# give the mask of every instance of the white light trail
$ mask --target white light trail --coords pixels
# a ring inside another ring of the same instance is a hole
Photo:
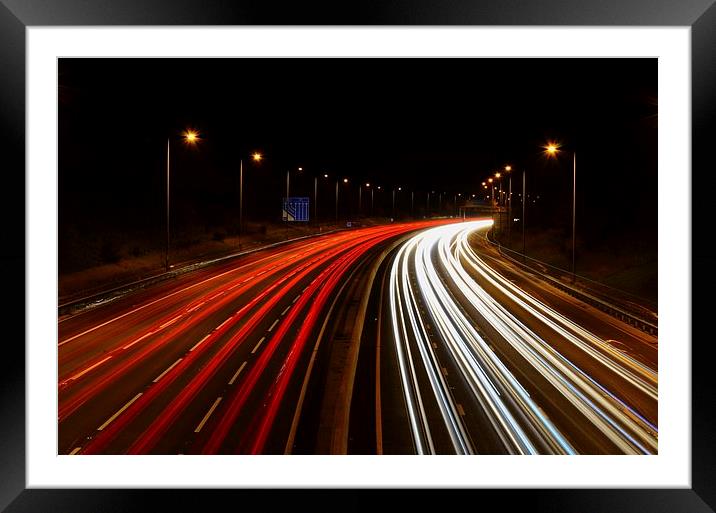
[[[442,226],[421,232],[403,245],[394,260],[390,275],[389,306],[400,376],[411,429],[417,452],[435,453],[430,427],[446,429],[455,453],[470,454],[476,451],[470,436],[477,437],[465,424],[456,401],[441,369],[446,363],[438,360],[448,357],[465,382],[480,416],[487,421],[507,452],[520,454],[551,453],[571,454],[577,452],[565,435],[545,413],[476,327],[480,323],[491,328],[526,361],[532,372],[536,372],[554,389],[546,391],[564,399],[624,453],[654,453],[657,446],[657,428],[650,423],[522,322],[483,288],[473,276],[487,282],[527,315],[570,344],[591,361],[607,370],[650,399],[657,399],[657,373],[650,369],[531,296],[489,267],[468,244],[469,233],[492,226],[491,219]],[[442,350],[441,354],[436,351],[436,340]]]

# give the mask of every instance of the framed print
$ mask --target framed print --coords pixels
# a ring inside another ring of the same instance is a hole
[[[398,499],[409,507],[461,497],[547,511],[712,511],[716,503],[709,347],[692,327],[708,318],[710,272],[693,273],[693,262],[710,263],[704,235],[710,233],[709,173],[691,173],[705,164],[714,121],[714,8],[708,1],[644,6],[634,2],[595,9],[553,2],[507,8],[497,2],[436,7],[422,4],[361,6],[351,17],[330,9],[246,3],[208,5],[54,2],[3,1],[0,12],[3,72],[3,148],[8,178],[5,211],[9,236],[3,262],[18,291],[24,267],[23,294],[8,295],[8,320],[19,318],[24,297],[24,350],[8,341],[2,400],[3,475],[0,502],[8,511],[133,509],[149,503],[185,509],[220,499],[253,507],[366,508],[378,501]]]

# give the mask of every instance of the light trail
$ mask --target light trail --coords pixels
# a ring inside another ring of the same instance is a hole
[[[434,345],[436,340],[459,371],[478,407],[478,414],[488,422],[506,452],[522,454],[549,453],[571,454],[577,452],[569,437],[555,420],[549,418],[537,400],[531,396],[500,353],[489,344],[476,328],[480,323],[488,325],[523,358],[531,372],[537,372],[551,388],[542,392],[563,399],[606,439],[624,453],[654,453],[657,447],[657,429],[617,394],[600,383],[525,324],[480,285],[471,272],[494,287],[532,319],[545,326],[576,349],[593,365],[599,366],[652,401],[657,399],[657,372],[612,347],[606,342],[529,295],[488,266],[468,244],[468,234],[491,227],[491,219],[472,222],[446,225],[424,231],[410,239],[398,252],[390,272],[389,307],[401,384],[416,453],[434,453],[435,449],[431,436],[431,427],[444,429],[449,433],[453,451],[461,455],[474,450],[440,365]],[[438,415],[427,416],[426,401],[437,406]]]

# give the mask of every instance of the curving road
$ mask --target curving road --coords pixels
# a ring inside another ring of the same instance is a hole
[[[65,319],[58,323],[58,450],[59,454],[408,453],[431,454],[653,453],[657,451],[657,340],[577,301],[501,258],[479,237],[492,225],[490,220],[463,222],[439,220],[366,228],[327,235],[266,250],[170,280]]]
[[[499,273],[492,254],[473,236],[491,226],[491,219],[439,227],[421,232],[402,245],[386,272],[384,306],[383,346],[389,340],[392,351],[383,351],[389,362],[379,370],[387,375],[388,385],[377,390],[384,410],[377,414],[390,428],[380,443],[389,452],[469,454],[482,453],[537,454],[649,454],[657,451],[657,374],[653,369],[656,358],[656,342],[637,330],[620,328],[577,301],[512,268]],[[586,315],[590,318],[590,330],[572,320]],[[605,339],[603,332],[622,340]],[[537,297],[551,297],[550,304]]]
[[[400,224],[343,232],[267,250],[222,266],[201,270],[59,322],[58,373],[58,452],[71,454],[120,453],[242,453],[283,452],[287,440],[298,428],[297,403],[313,365],[308,349],[322,337],[322,326],[349,278],[387,244],[406,233],[445,222]]]

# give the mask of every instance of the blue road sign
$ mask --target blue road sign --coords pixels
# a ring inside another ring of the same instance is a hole
[[[287,198],[283,198],[283,204],[282,221],[302,221],[306,222],[309,221],[309,197],[289,197]]]

